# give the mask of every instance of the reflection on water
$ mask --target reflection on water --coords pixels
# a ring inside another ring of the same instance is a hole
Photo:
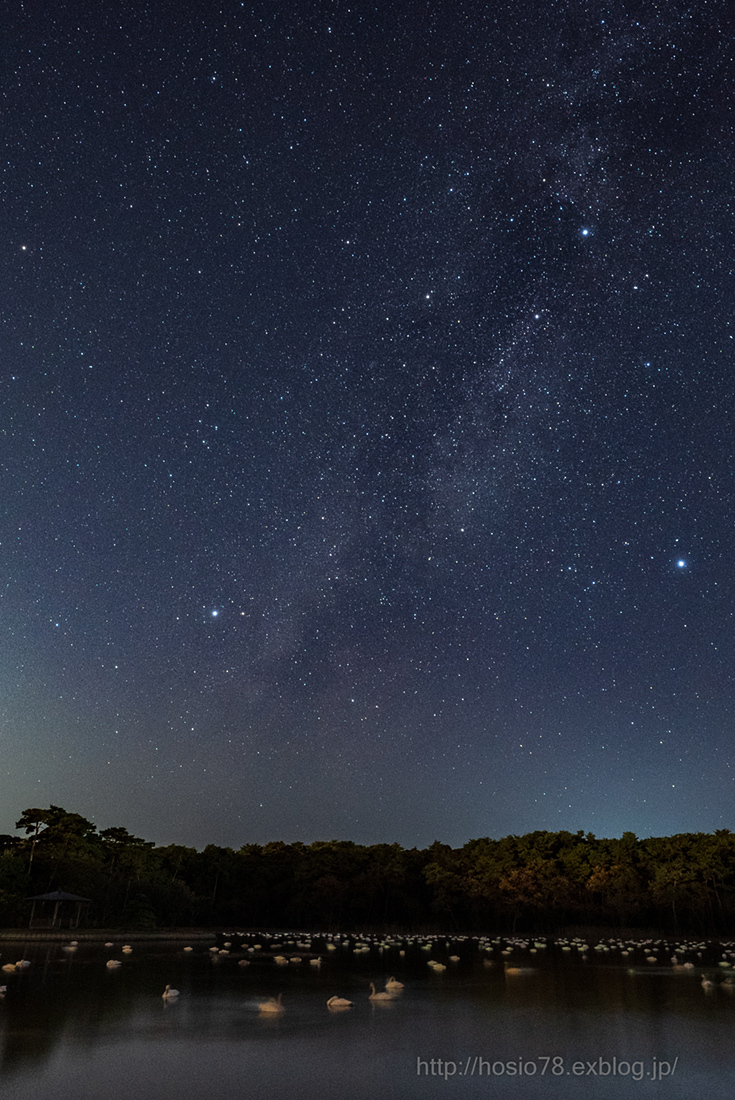
[[[295,1100],[389,1097],[612,1097],[730,1098],[735,1064],[733,985],[712,957],[687,970],[620,957],[569,955],[554,946],[521,959],[502,955],[503,943],[484,953],[470,940],[455,948],[460,960],[451,962],[449,944],[435,944],[430,955],[447,969],[431,968],[426,951],[410,944],[401,958],[396,947],[355,952],[348,944],[328,953],[316,939],[310,947],[322,965],[310,965],[309,954],[289,946],[283,957],[303,961],[277,965],[270,949],[216,956],[201,944],[186,953],[181,943],[136,941],[130,954],[89,941],[70,953],[59,944],[0,944],[3,963],[26,957],[32,966],[1,975],[8,992],[0,1001],[1,1100],[179,1100],[190,1095],[208,1100],[238,1100],[268,1091]],[[370,981],[381,991],[392,974],[406,986],[391,999],[369,1000]],[[261,1005],[281,995],[284,1012],[262,1012]],[[335,996],[354,1002],[351,1007],[330,1011],[326,1001]],[[179,997],[168,1001],[162,996],[167,983],[181,991]],[[123,962],[116,970],[105,966],[111,956]],[[703,988],[702,972],[715,984]]]

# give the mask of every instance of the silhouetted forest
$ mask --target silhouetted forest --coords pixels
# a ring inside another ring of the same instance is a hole
[[[202,851],[179,845],[156,846],[118,827],[99,830],[82,816],[55,806],[26,809],[16,825],[23,836],[0,835],[0,924],[6,927],[27,926],[30,908],[27,898],[59,889],[91,899],[85,910],[86,927],[145,929],[191,926],[344,929],[388,929],[452,931],[549,931],[575,924],[655,928],[676,933],[731,934],[735,917],[735,835],[728,830],[642,839],[629,832],[618,839],[595,838],[594,834],[540,831],[500,839],[478,838],[455,850],[437,841],[425,849],[405,849],[396,843],[365,846],[346,841],[246,844],[237,850],[209,845]]]

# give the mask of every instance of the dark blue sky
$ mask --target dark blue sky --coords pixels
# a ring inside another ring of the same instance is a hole
[[[732,71],[726,4],[430,3],[130,3],[15,6],[4,39],[0,332],[1,466],[0,742],[4,792],[0,831],[10,832],[24,807],[54,804],[157,841],[195,844],[331,838],[422,844],[550,828],[647,835],[733,826],[733,442],[735,438]]]

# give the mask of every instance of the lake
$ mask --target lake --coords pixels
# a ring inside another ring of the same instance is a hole
[[[354,940],[335,941],[328,951],[326,939],[260,935],[231,942],[230,954],[217,954],[195,939],[187,953],[183,941],[118,940],[111,949],[99,941],[83,941],[71,952],[58,942],[0,942],[0,965],[27,959],[31,965],[0,975],[8,990],[0,1002],[1,1100],[237,1100],[269,1094],[296,1100],[459,1097],[646,1098],[730,1100],[735,1084],[735,980],[719,945],[680,945],[677,966],[671,964],[673,945],[638,946],[555,943],[462,940],[371,943],[356,951]],[[369,1001],[370,981],[381,991],[392,975],[405,986],[391,1001]],[[258,1005],[281,994],[283,1013],[262,1014]],[[326,1000],[335,995],[354,1001],[350,1009],[330,1011]],[[173,1002],[161,998],[167,983],[181,991]],[[447,967],[442,971],[431,968],[429,959]]]

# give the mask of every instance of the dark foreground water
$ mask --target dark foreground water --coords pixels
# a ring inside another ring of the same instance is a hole
[[[304,955],[303,962],[277,966],[268,951],[213,957],[204,944],[185,954],[182,943],[134,943],[131,955],[96,943],[83,943],[67,954],[60,944],[1,944],[0,964],[27,958],[32,966],[0,976],[8,991],[0,1002],[0,1099],[9,1100],[237,1100],[270,1095],[295,1100],[476,1098],[646,1098],[730,1100],[735,1093],[735,997],[725,971],[706,955],[693,970],[674,970],[665,956],[659,964],[646,963],[644,953],[581,956],[552,945],[534,954],[478,951],[477,944],[435,945],[430,951],[408,944],[403,958],[396,947],[355,954],[347,945],[329,953],[315,940],[311,953],[323,956],[320,969],[309,965],[309,952],[286,946],[286,956]],[[406,984],[402,993],[385,1005],[368,1001],[370,980],[381,988],[392,973]],[[259,1003],[281,992],[285,1012],[270,1018],[259,1013]],[[333,994],[354,1000],[354,1007],[334,1014],[325,1003]],[[175,1003],[165,1003],[160,996],[167,982],[181,990]],[[429,957],[447,964],[438,974],[426,965]],[[123,961],[118,970],[106,969],[110,956]],[[714,980],[713,988],[702,988],[703,972]],[[459,963],[447,958],[458,950]]]

